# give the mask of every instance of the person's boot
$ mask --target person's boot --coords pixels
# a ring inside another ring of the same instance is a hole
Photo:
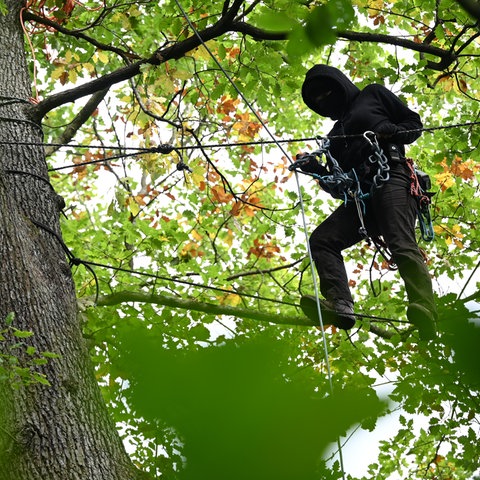
[[[435,316],[432,312],[422,305],[415,303],[410,303],[407,308],[407,317],[409,321],[417,327],[419,331],[419,335],[421,340],[431,340],[436,337],[436,325]]]
[[[355,325],[355,319],[353,307],[353,303],[347,300],[341,299],[336,300],[320,300],[320,305],[322,316],[322,323],[325,325],[333,325],[340,329],[349,330]],[[305,315],[319,325],[320,321],[318,314],[318,310],[316,298],[313,296],[307,295],[300,298],[300,305]]]

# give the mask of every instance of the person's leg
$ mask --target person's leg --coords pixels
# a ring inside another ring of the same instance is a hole
[[[310,248],[320,280],[320,289],[323,296],[328,300],[341,299],[352,301],[352,297],[348,285],[348,279],[342,254],[343,250],[355,244],[361,240],[361,236],[358,232],[360,224],[354,204],[349,203],[339,207],[324,221],[314,230],[310,237]]]
[[[417,324],[421,330],[421,335],[425,336],[435,334],[427,331],[435,328],[433,322],[436,318],[436,311],[430,275],[427,269],[422,255],[416,241],[415,231],[416,215],[416,202],[405,185],[400,185],[392,183],[388,183],[375,193],[370,206],[374,213],[373,219],[390,250],[394,261],[404,282],[409,302],[407,314],[410,320]],[[420,325],[423,321],[424,325]]]

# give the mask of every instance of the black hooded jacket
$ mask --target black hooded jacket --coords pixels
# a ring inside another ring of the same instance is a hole
[[[357,87],[339,70],[333,67],[325,65],[316,65],[307,72],[302,88],[302,97],[307,106],[320,115],[337,120],[328,136],[330,137],[362,134],[366,131],[372,131],[376,133],[380,145],[389,158],[392,144],[396,146],[403,159],[405,152],[404,145],[414,142],[421,134],[422,123],[418,114],[409,109],[398,97],[383,86],[378,84],[371,84],[361,90]],[[331,138],[330,151],[345,172],[363,164],[372,151],[367,140],[362,136],[353,138]],[[406,132],[410,130],[418,130],[414,132]]]

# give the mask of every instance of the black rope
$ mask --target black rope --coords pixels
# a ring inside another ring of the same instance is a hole
[[[20,175],[30,176],[39,180],[40,180],[45,183],[56,193],[54,188],[50,182],[49,178],[46,178],[32,172],[28,172],[20,170],[10,169],[6,169],[2,172],[9,174]]]
[[[88,263],[77,257],[73,253],[68,247],[65,243],[60,235],[52,229],[46,225],[38,221],[31,219],[31,221],[33,224],[49,233],[57,239],[69,260],[70,267],[75,266],[83,265],[92,275],[94,279],[95,283],[96,290],[95,299],[95,303],[97,302],[99,295],[99,283],[98,278],[93,268]]]
[[[225,148],[247,146],[264,145],[282,143],[301,143],[309,141],[315,141],[323,137],[318,136],[289,139],[262,140],[243,142],[223,143],[183,146],[179,146],[175,147],[168,144],[162,144],[156,147],[147,148],[145,147],[123,147],[119,146],[91,145],[39,142],[22,142],[0,141],[0,145],[27,145],[32,146],[55,147],[59,148],[66,147],[85,149],[92,149],[115,150],[129,151],[134,150],[137,154],[160,153],[164,154],[169,153],[173,150],[181,151],[184,150],[192,150],[204,148]],[[407,130],[401,133],[432,132],[439,130],[473,126],[480,125],[480,121],[475,122],[468,122],[449,125],[443,125],[432,127],[426,127],[418,129]],[[358,138],[363,136],[363,134],[353,134],[349,135],[339,135],[327,137],[330,139],[341,139]],[[37,127],[41,128],[41,126],[33,122],[27,120],[17,119],[13,119],[5,117],[0,117],[0,120],[13,121],[22,121],[29,122]]]
[[[161,144],[159,146],[147,149],[140,149],[139,151],[132,153],[126,153],[103,158],[90,161],[81,162],[48,169],[49,172],[89,165],[103,163],[108,162],[114,160],[136,156],[143,154],[153,153],[168,154],[175,150],[179,150],[171,145],[167,144]],[[177,170],[191,170],[181,161],[177,166]]]
[[[136,153],[124,154],[116,155],[95,160],[76,163],[48,169],[49,172],[58,171],[66,169],[79,167],[84,166],[91,165],[108,162],[114,160],[136,156],[140,153],[137,152]]]
[[[33,224],[54,236],[59,242],[66,254],[69,260],[70,266],[75,265],[83,265],[91,272],[94,277],[96,286],[96,300],[98,299],[99,293],[99,284],[98,279],[92,267],[98,267],[126,273],[138,275],[176,283],[184,284],[192,286],[217,291],[230,294],[236,294],[242,297],[250,298],[298,307],[298,305],[276,299],[249,294],[241,293],[237,293],[236,291],[187,281],[145,272],[135,271],[135,270],[98,263],[81,259],[75,256],[65,243],[59,234],[49,227],[35,220],[31,220]]]
[[[94,278],[96,287],[95,304],[99,296],[99,281],[93,267],[97,267],[156,279],[170,282],[183,284],[200,288],[231,294],[235,294],[241,297],[250,298],[257,300],[267,301],[278,304],[283,304],[300,308],[300,305],[280,300],[251,294],[239,293],[234,290],[230,290],[222,288],[173,278],[151,273],[136,271],[136,270],[113,266],[81,259],[75,256],[72,252],[66,245],[60,235],[49,227],[32,219],[32,223],[54,236],[59,242],[69,259],[70,266],[75,265],[82,265],[91,273]],[[354,313],[352,315],[358,318],[387,322],[408,323],[410,322],[399,320],[395,320],[385,317],[366,314]]]
[[[0,121],[18,123],[24,123],[39,129],[43,136],[43,129],[41,125],[37,123],[27,119],[23,119],[15,118],[0,116]],[[32,143],[28,142],[1,142],[5,144],[22,145],[33,145]]]
[[[22,98],[11,96],[0,95],[0,100],[4,100],[6,101],[0,103],[0,107],[9,105],[17,103],[24,103],[30,105],[32,105],[30,101],[23,98]]]

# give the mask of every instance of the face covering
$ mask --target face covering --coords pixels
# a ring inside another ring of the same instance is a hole
[[[329,117],[333,119],[339,119],[343,113],[345,106],[345,99],[341,89],[337,82],[331,79],[325,78],[314,78],[308,82],[308,86],[306,90],[306,102],[309,107],[322,116]]]

